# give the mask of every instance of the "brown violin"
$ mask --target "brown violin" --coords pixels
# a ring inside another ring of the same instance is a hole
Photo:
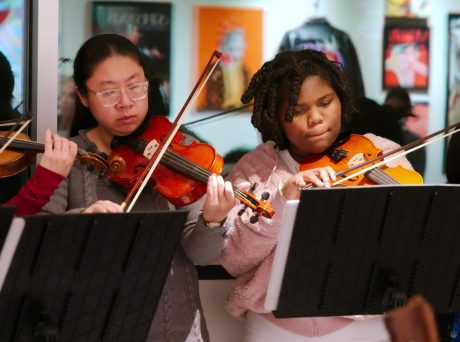
[[[206,192],[206,185],[208,178],[212,173],[220,174],[223,167],[223,159],[212,146],[194,141],[188,144],[185,143],[186,138],[182,133],[177,132],[153,173],[147,184],[154,187],[173,204],[180,207],[194,202],[203,196]],[[153,115],[146,130],[138,136],[119,144],[112,151],[108,159],[109,168],[108,177],[114,182],[129,190],[136,182],[144,170],[149,160],[172,126],[167,118]],[[236,198],[246,206],[251,208],[258,214],[270,218],[275,214],[266,195],[259,201],[251,192],[246,192],[234,187],[233,188]]]
[[[350,134],[339,140],[329,149],[325,153],[309,155],[301,164],[300,171],[320,167],[329,166],[333,168],[337,175],[338,182],[346,186],[374,185],[379,184],[423,184],[423,177],[415,171],[404,168],[400,166],[395,167],[379,166],[360,174],[358,173],[367,166],[366,162],[376,159],[382,156],[382,150],[378,149],[369,139],[364,136],[355,134]],[[340,177],[345,178],[351,170],[356,171],[356,175],[342,182],[340,182]]]
[[[0,178],[12,176],[21,172],[27,168],[30,165],[35,162],[35,155],[38,153],[43,153],[45,148],[44,144],[32,141],[25,133],[19,133],[16,139],[13,140],[6,150],[0,154]],[[107,160],[94,153],[86,151],[82,149],[77,149],[77,158],[84,164],[94,167],[102,172],[107,172],[108,168]],[[0,148],[9,140],[5,137],[8,132],[0,131]]]

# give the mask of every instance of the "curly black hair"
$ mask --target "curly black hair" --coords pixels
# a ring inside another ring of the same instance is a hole
[[[246,104],[254,98],[254,107],[251,122],[260,131],[264,142],[270,140],[274,141],[279,149],[286,149],[289,143],[280,125],[278,113],[283,102],[287,101],[288,105],[285,115],[285,120],[292,121],[295,108],[303,81],[310,76],[318,76],[327,81],[337,94],[341,103],[342,111],[342,124],[346,123],[354,110],[351,91],[346,77],[339,63],[328,60],[322,52],[307,49],[299,51],[287,51],[277,54],[274,59],[265,63],[262,67],[252,78],[248,87],[242,96],[241,101]]]

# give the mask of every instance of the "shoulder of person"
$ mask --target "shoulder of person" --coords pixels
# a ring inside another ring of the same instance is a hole
[[[372,133],[367,133],[363,135],[370,140],[377,148],[385,150],[397,148],[401,145],[389,139],[376,135]]]
[[[257,165],[261,163],[264,165],[271,164],[276,160],[278,151],[273,141],[269,141],[259,145],[252,151],[244,155],[237,164],[241,163],[248,164],[252,164],[257,163]]]
[[[259,145],[252,151],[244,155],[235,165],[230,172],[228,178],[231,179],[239,178],[241,174],[248,176],[258,175],[260,177],[264,177],[265,173],[271,172],[277,160],[277,150],[274,143],[270,141]]]

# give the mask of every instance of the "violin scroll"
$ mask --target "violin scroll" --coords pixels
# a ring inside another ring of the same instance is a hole
[[[98,170],[103,174],[107,174],[109,170],[109,165],[106,159],[99,155],[98,154],[81,149],[78,149],[77,154],[77,158],[80,162],[80,163],[84,165],[88,165],[90,168],[94,168]]]

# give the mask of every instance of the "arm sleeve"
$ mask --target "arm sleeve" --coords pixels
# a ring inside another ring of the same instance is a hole
[[[6,204],[13,205],[17,207],[16,215],[20,216],[25,215],[30,215],[38,213],[49,200],[52,195],[64,178],[64,177],[39,165],[38,165],[34,174],[24,185],[20,190],[18,194],[9,200]]]
[[[200,200],[183,208],[184,209],[189,210],[189,213],[181,239],[181,246],[191,261],[198,265],[206,265],[217,261],[228,237],[229,227],[229,223],[227,219],[221,227],[211,228],[207,227],[203,220],[201,218],[202,207],[205,199],[204,195]]]
[[[67,212],[68,206],[68,196],[69,178],[65,178],[61,183],[58,188],[51,197],[49,202],[43,207],[42,212],[50,214],[62,214]],[[76,213],[82,210],[76,210],[69,213]]]

